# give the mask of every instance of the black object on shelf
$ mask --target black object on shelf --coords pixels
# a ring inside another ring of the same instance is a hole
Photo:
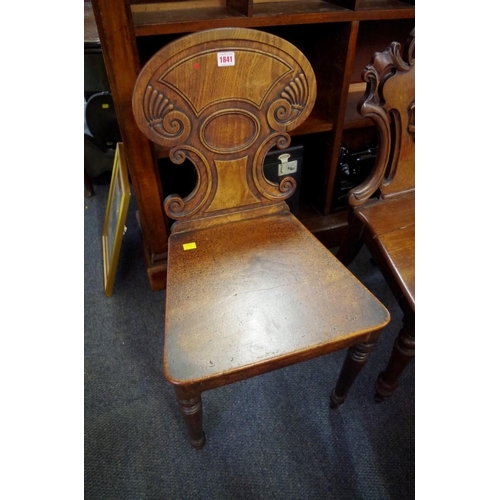
[[[300,195],[300,190],[303,162],[303,145],[296,145],[283,150],[273,148],[267,155],[264,161],[264,175],[268,180],[279,184],[284,177],[291,177],[296,180],[297,186],[293,195],[289,198],[286,201],[290,208],[290,210],[294,215],[298,215]]]
[[[368,145],[365,149],[358,151],[350,152],[343,144],[340,149],[340,153],[337,171],[337,176],[334,195],[334,204],[336,208],[348,206],[348,200],[347,196],[350,190],[359,185],[368,177],[375,163],[377,151],[377,145]]]

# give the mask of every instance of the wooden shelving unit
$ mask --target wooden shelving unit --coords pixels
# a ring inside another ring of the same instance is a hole
[[[161,184],[157,161],[168,156],[168,151],[153,146],[136,127],[131,108],[131,98],[136,78],[142,66],[158,49],[178,37],[199,30],[223,27],[241,27],[261,29],[285,38],[302,50],[311,62],[318,81],[318,94],[316,106],[307,121],[292,133],[292,143],[305,143],[305,159],[300,219],[318,238],[330,247],[339,244],[346,226],[346,210],[336,206],[333,199],[340,146],[347,141],[360,140],[372,124],[357,113],[356,105],[362,95],[361,72],[375,51],[384,49],[393,40],[404,42],[414,25],[415,9],[412,0],[280,0],[272,2],[259,0],[191,0],[160,2],[141,0],[93,0],[85,5],[85,37],[93,38],[97,32],[104,57],[138,207],[138,218],[142,231],[147,270],[152,289],[164,289],[169,225],[161,205],[169,187]]]

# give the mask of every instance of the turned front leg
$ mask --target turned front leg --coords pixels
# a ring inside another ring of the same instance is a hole
[[[392,353],[385,371],[379,374],[376,384],[376,390],[375,401],[380,402],[385,398],[392,395],[398,387],[400,377],[406,367],[415,356],[415,320],[414,316],[404,317],[404,324],[396,339]]]
[[[205,443],[205,434],[203,429],[202,414],[202,405],[201,392],[192,390],[188,391],[179,386],[180,387],[175,387],[175,391],[179,408],[186,424],[188,431],[191,445],[196,448],[201,449]]]
[[[360,371],[366,363],[374,347],[376,339],[373,341],[365,342],[354,346],[349,349],[335,388],[331,393],[330,398],[330,408],[336,408],[343,403],[346,398],[349,388],[351,387]]]

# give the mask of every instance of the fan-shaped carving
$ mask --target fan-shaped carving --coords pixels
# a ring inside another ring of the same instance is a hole
[[[282,97],[290,102],[293,108],[300,110],[300,112],[304,109],[307,98],[307,83],[305,77],[303,73],[302,73],[293,80],[290,84],[286,86],[284,91],[281,95]]]
[[[251,44],[246,48],[242,43],[237,52],[237,61],[234,67],[219,67],[217,64],[219,48],[213,49],[205,49],[200,52],[192,49],[193,54],[188,54],[180,60],[175,59],[166,68],[165,72],[158,76],[158,81],[182,97],[198,118],[209,106],[226,101],[227,97],[227,90],[223,84],[229,79],[235,79],[235,84],[232,91],[232,100],[242,102],[246,102],[258,108],[262,106],[270,90],[278,82],[293,71],[292,65],[279,54],[274,54],[267,50],[260,50]],[[267,81],[263,82],[256,78],[249,78],[248,75],[257,71],[262,72],[268,75]],[[199,90],[195,93],[191,92],[193,87]],[[206,85],[207,80],[213,84]]]
[[[183,141],[189,136],[191,128],[190,122],[188,118],[184,113],[174,110],[174,106],[167,97],[156,89],[149,85],[146,89],[143,102],[144,115],[149,126],[152,130],[162,138],[167,140],[167,146],[169,140]]]
[[[269,123],[273,129],[281,131],[287,130],[287,127],[299,117],[304,110],[309,97],[309,93],[307,81],[305,76],[302,72],[289,83],[280,94],[280,98],[271,105],[268,112],[268,119]]]

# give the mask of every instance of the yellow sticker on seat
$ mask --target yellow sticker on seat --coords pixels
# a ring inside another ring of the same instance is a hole
[[[196,249],[196,243],[194,242],[189,242],[191,243],[187,243],[183,244],[183,249],[185,250],[189,250]]]

